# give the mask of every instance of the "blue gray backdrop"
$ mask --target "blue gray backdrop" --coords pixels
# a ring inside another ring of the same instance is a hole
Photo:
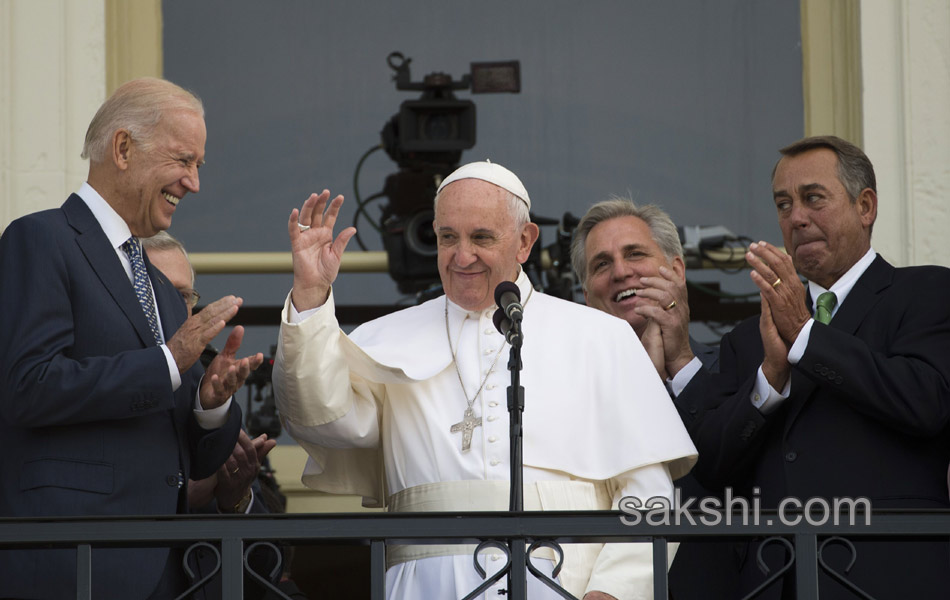
[[[520,60],[522,93],[470,96],[478,108],[477,146],[463,155],[463,162],[489,157],[519,173],[532,197],[534,213],[557,218],[568,210],[579,216],[592,203],[615,193],[630,193],[637,201],[662,204],[681,225],[717,224],[754,238],[780,242],[768,181],[779,148],[803,135],[799,1],[795,0],[677,0],[665,2],[611,0],[353,1],[167,0],[163,2],[165,77],[196,91],[206,103],[209,139],[200,195],[185,197],[171,230],[192,251],[287,251],[286,220],[311,192],[326,188],[352,198],[354,169],[362,153],[379,142],[382,127],[403,101],[419,95],[395,90],[386,56],[396,50],[411,58],[413,80],[438,70],[459,78],[473,61]],[[229,276],[201,275],[197,285],[206,300],[235,292],[253,306],[281,304],[292,282],[289,275]],[[387,274],[343,274],[335,287],[340,304],[383,304],[401,298]],[[365,163],[358,182],[363,197],[381,190],[385,177],[398,169],[384,153],[376,152]],[[730,292],[750,291],[747,273],[729,276],[710,271],[693,272],[692,280],[721,281]],[[258,327],[247,333],[246,350],[266,352],[276,337],[276,328]],[[371,249],[382,249],[380,237],[363,223],[360,232]],[[353,219],[353,201],[343,212],[346,225]],[[544,243],[553,242],[553,230],[543,229]]]

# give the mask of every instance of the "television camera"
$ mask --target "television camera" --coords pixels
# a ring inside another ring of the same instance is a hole
[[[441,181],[459,165],[462,151],[474,147],[476,139],[476,111],[473,101],[458,99],[453,92],[468,89],[473,93],[520,93],[520,66],[518,61],[471,63],[471,71],[455,81],[449,74],[434,72],[426,75],[421,82],[412,82],[410,71],[411,59],[393,51],[387,58],[387,63],[395,72],[394,79],[397,90],[423,92],[419,98],[402,102],[398,113],[387,122],[381,132],[383,150],[399,165],[399,171],[387,177],[383,191],[389,202],[382,210],[381,224],[383,244],[388,256],[389,272],[402,293],[415,293],[428,289],[439,281],[436,258],[437,248],[432,223],[433,219],[432,200]]]

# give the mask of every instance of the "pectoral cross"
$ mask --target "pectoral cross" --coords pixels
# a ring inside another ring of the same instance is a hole
[[[451,426],[450,433],[462,432],[462,439],[461,452],[468,452],[470,449],[474,428],[482,425],[482,417],[475,417],[473,409],[469,406],[465,411],[462,421]]]

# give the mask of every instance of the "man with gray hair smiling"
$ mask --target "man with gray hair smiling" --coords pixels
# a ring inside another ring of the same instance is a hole
[[[718,361],[717,352],[689,338],[689,317],[683,252],[677,229],[669,215],[656,205],[637,205],[629,198],[613,197],[593,205],[583,216],[574,232],[571,250],[572,265],[579,278],[588,305],[618,317],[628,322],[645,346],[661,376],[672,377],[698,354],[702,363],[714,367]]]
[[[222,330],[241,305],[242,299],[226,295],[190,318],[173,285],[142,254],[140,239],[168,228],[183,197],[199,191],[198,169],[203,162],[206,135],[203,104],[193,94],[166,80],[145,78],[124,83],[104,102],[89,125],[82,156],[90,161],[87,181],[59,208],[28,215],[11,223],[0,239],[0,437],[7,447],[0,458],[0,514],[6,517],[45,517],[174,514],[187,511],[187,478],[205,478],[226,461],[240,430],[241,411],[230,398],[264,357],[235,358],[244,333],[240,326],[231,331],[223,352],[204,370],[198,362],[202,349]],[[187,588],[178,549],[160,548],[96,548],[92,550],[92,596],[98,599],[173,598]],[[76,549],[5,550],[0,556],[0,585],[4,598],[64,598],[77,596]]]
[[[689,316],[683,251],[677,228],[668,214],[655,204],[637,205],[629,198],[615,196],[592,205],[577,224],[572,240],[571,257],[588,305],[619,317],[628,322],[643,342],[660,376],[670,379],[689,364],[702,365],[712,372],[718,370],[718,349],[697,342],[689,334]],[[670,591],[677,600],[736,597],[737,571],[733,543],[727,542],[682,543],[670,571]],[[675,481],[683,500],[721,495],[705,488],[690,474]]]
[[[367,323],[346,336],[336,323],[332,290],[343,249],[356,230],[347,227],[334,239],[333,228],[344,198],[337,196],[328,207],[329,191],[311,197],[289,216],[288,229],[293,251],[294,283],[284,308],[274,375],[276,399],[286,428],[311,455],[302,480],[322,492],[361,494],[365,503],[389,506],[392,511],[437,511],[505,510],[509,496],[509,448],[506,388],[509,380],[501,358],[510,347],[493,326],[494,291],[501,282],[516,282],[524,305],[523,382],[525,393],[523,462],[525,510],[615,509],[623,496],[672,498],[672,480],[688,471],[695,459],[694,449],[643,347],[625,322],[583,306],[553,298],[533,289],[521,268],[537,238],[539,228],[529,220],[530,199],[521,181],[505,167],[485,161],[464,165],[442,181],[434,200],[439,272],[446,295]],[[568,591],[587,600],[652,598],[652,551],[649,544],[565,544],[565,566],[558,579]],[[461,598],[483,582],[472,566],[472,548],[455,546],[397,546],[388,548],[387,594],[389,598]],[[528,577],[529,598],[560,597],[538,580]],[[504,564],[481,555],[489,573]],[[482,597],[497,598],[504,578]]]

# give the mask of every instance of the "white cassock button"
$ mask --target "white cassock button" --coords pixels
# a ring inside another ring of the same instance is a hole
[[[497,417],[493,415],[487,417],[487,421],[491,422],[497,419]]]
[[[492,402],[489,402],[489,406],[493,408],[498,406],[498,402],[494,401],[490,401]]]
[[[495,436],[490,436],[487,440],[491,443],[493,443],[497,441],[497,437]]]
[[[491,560],[493,561],[497,561],[501,559],[501,556],[497,554],[492,554],[491,556]]]
[[[484,350],[484,354],[487,355],[492,355],[495,351],[494,349],[488,348]]]
[[[487,390],[492,390],[496,388],[498,386],[494,384],[489,384],[485,386]]]
[[[495,331],[493,328],[487,328],[484,330],[484,334],[489,335],[490,335],[496,332]]]
[[[496,466],[499,464],[499,460],[497,459],[493,459],[490,461],[490,465],[492,466]]]

